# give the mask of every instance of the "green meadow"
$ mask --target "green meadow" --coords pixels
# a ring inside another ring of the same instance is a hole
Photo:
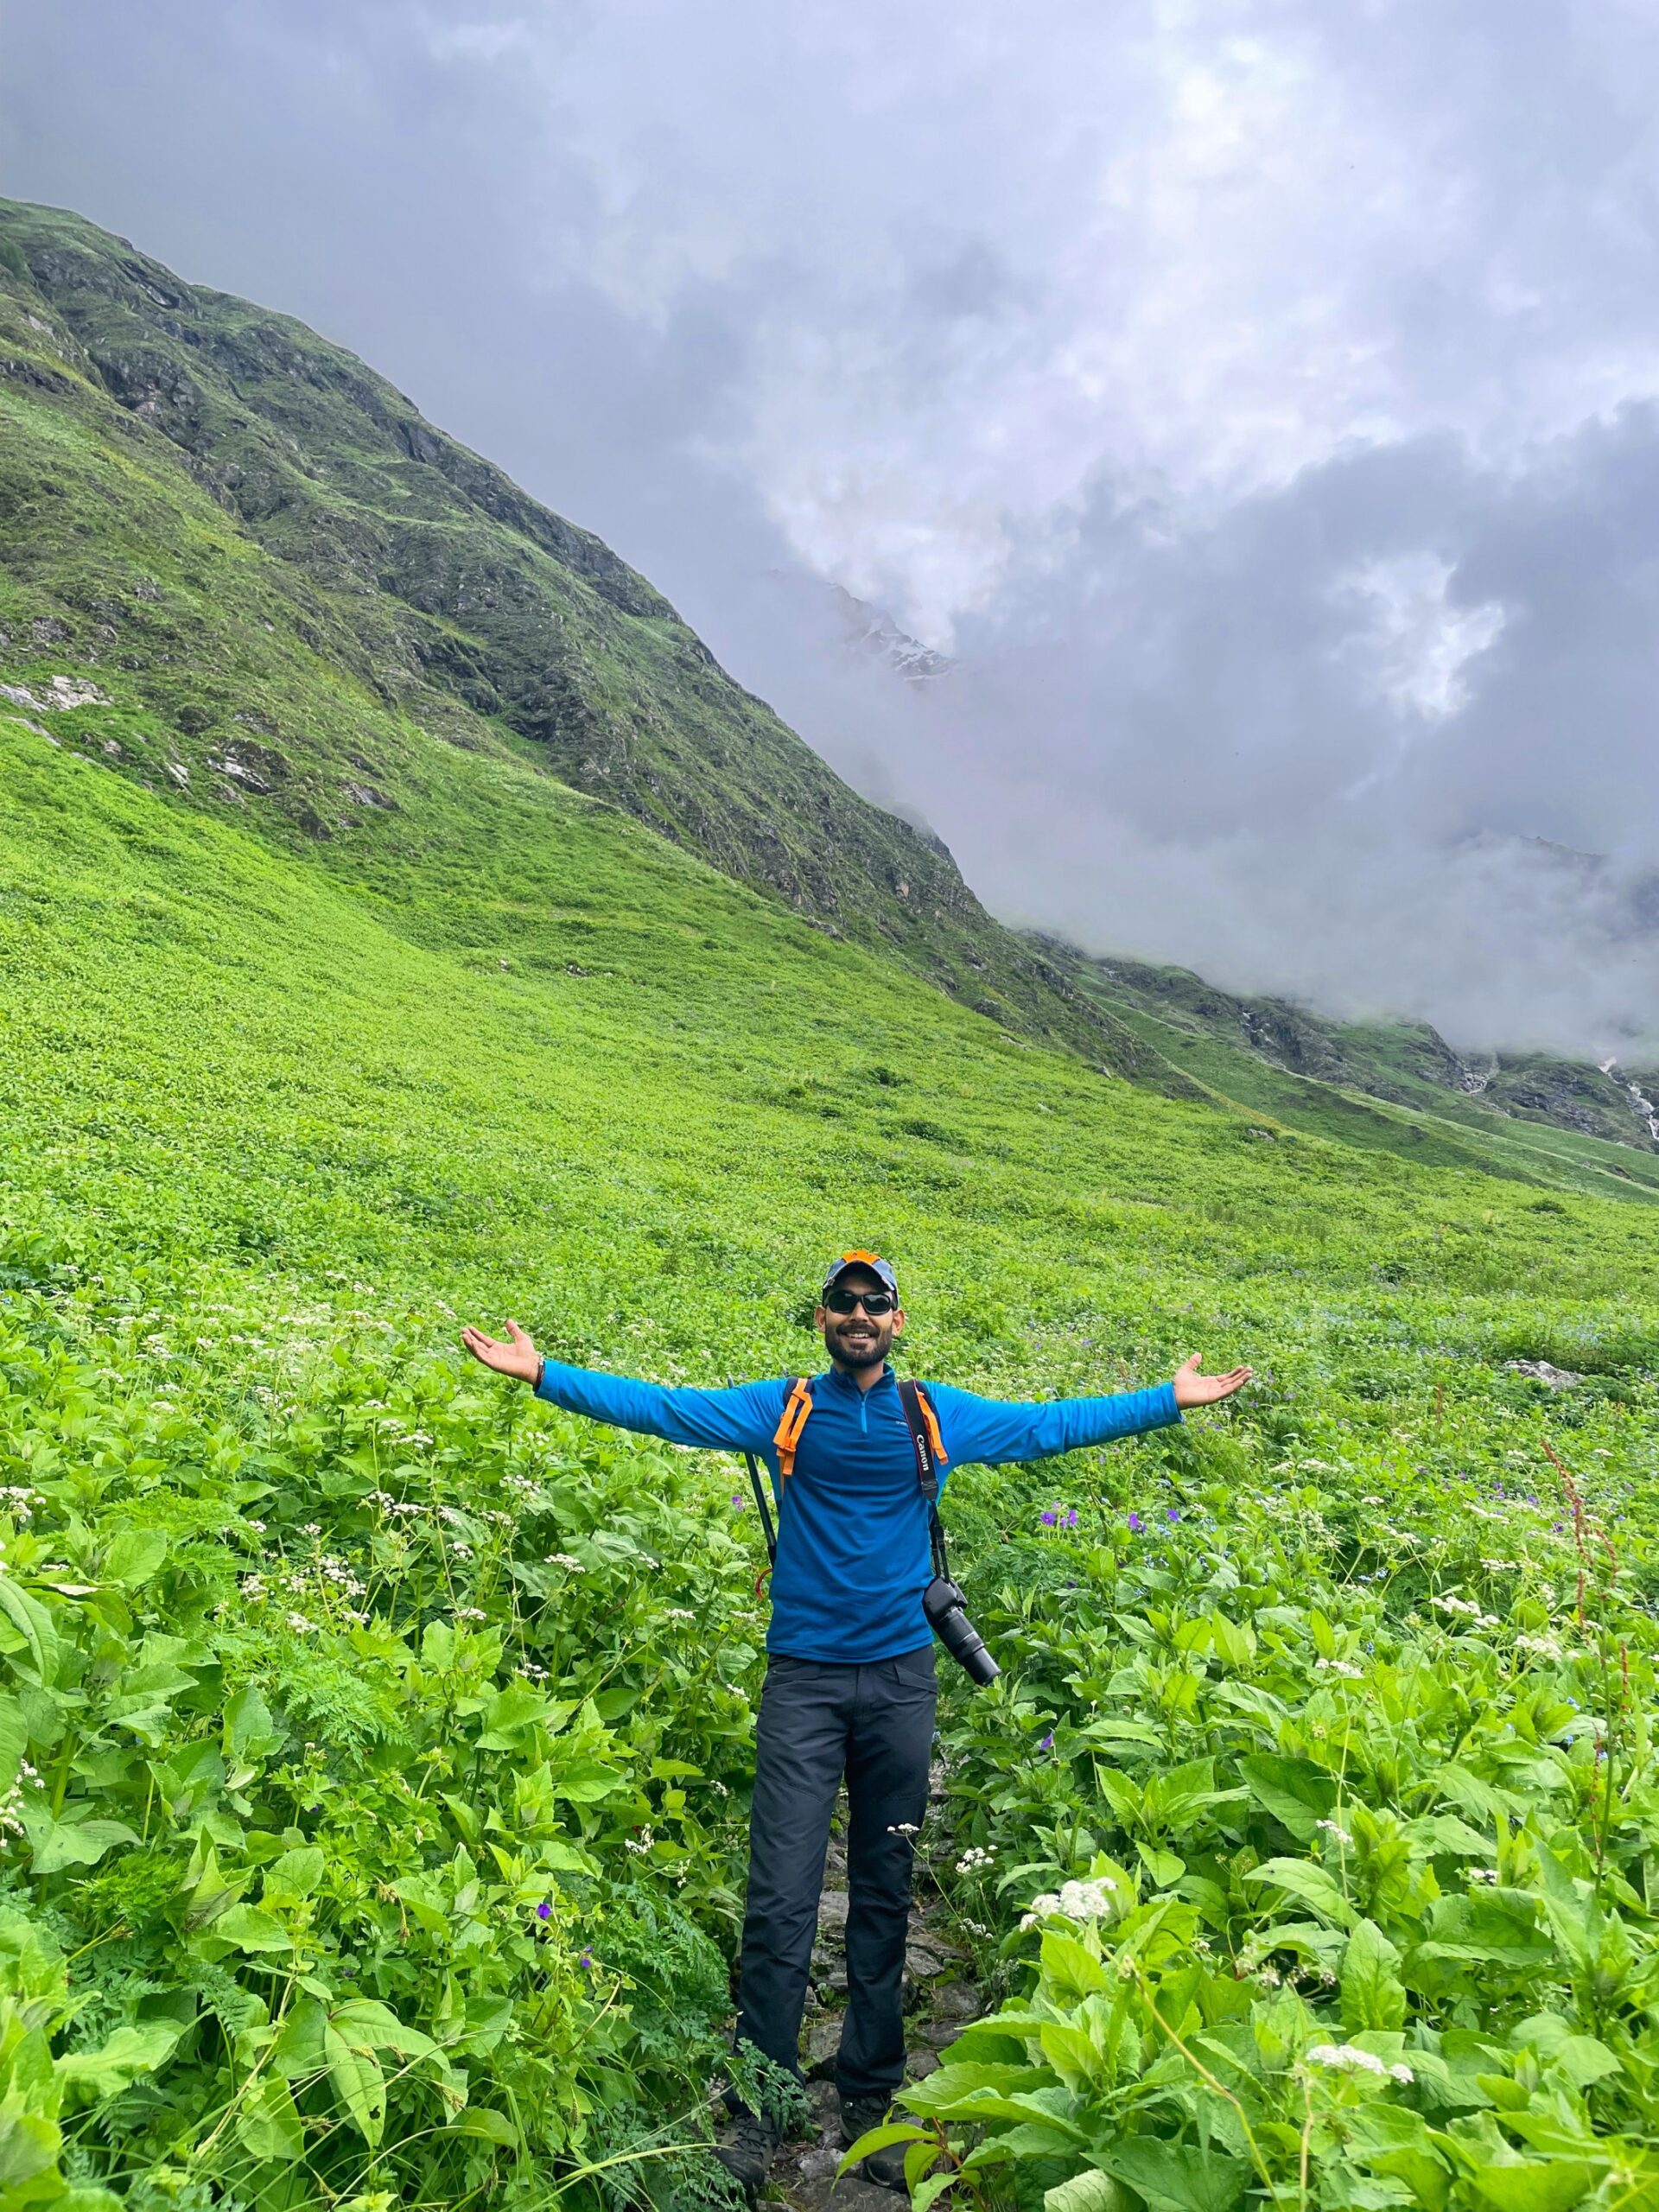
[[[826,1250],[873,1243],[905,1268],[916,1371],[1024,1395],[1112,1387],[1165,1374],[1191,1348],[1261,1370],[1240,1410],[1078,1462],[961,1479],[950,1502],[975,1605],[1006,1667],[996,1691],[947,1699],[950,1789],[924,1853],[1004,2010],[925,2090],[931,2177],[1010,2203],[1086,2183],[1157,2205],[1156,2171],[1222,2196],[1299,2185],[1303,2126],[1320,2202],[1484,2202],[1486,2168],[1568,2170],[1592,2193],[1646,2157],[1650,1535],[1659,1308],[1646,1211],[1360,1153],[1147,1093],[1030,1045],[518,764],[435,754],[433,804],[353,855],[296,856],[179,807],[13,723],[3,728],[5,1576],[6,1982],[23,2202],[307,2204],[714,2198],[702,2104],[726,2012],[762,1605],[738,1467],[595,1432],[499,1387],[455,1351],[458,1319],[517,1316],[557,1354],[688,1382],[810,1367],[810,1285]],[[1309,2069],[1306,2052],[1348,2042],[1415,2075]],[[1019,1924],[1069,1881],[1110,1911]],[[1585,1598],[1573,1519],[1552,1450],[1585,1499]],[[1581,1378],[1555,1391],[1510,1363],[1543,1359]],[[1512,2121],[1549,2114],[1545,2154]]]

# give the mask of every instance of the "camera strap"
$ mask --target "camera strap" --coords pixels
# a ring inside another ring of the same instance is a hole
[[[948,1463],[937,1419],[918,1383],[907,1378],[899,1383],[899,1396],[912,1443],[919,1487],[928,1510],[930,1548],[935,1575],[943,1580],[949,1580],[944,1528],[938,1511],[938,1482],[935,1462],[941,1465]]]

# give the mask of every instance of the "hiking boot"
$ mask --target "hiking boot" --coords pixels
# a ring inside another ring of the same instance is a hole
[[[849,2148],[862,2135],[880,2126],[887,2120],[891,2101],[874,2095],[840,2101],[840,2114],[843,2148]],[[909,2145],[900,2141],[867,2156],[855,2171],[874,2184],[897,2191],[906,2190],[904,2170],[905,2155]]]
[[[715,2146],[715,2156],[741,2187],[752,2204],[766,2184],[779,2141],[779,2134],[762,2120],[746,2108],[738,2111],[727,2140]]]

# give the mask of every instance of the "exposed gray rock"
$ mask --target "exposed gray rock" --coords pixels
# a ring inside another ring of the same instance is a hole
[[[1505,1363],[1508,1370],[1539,1381],[1553,1390],[1573,1387],[1584,1381],[1582,1375],[1558,1368],[1547,1361],[1516,1360]]]

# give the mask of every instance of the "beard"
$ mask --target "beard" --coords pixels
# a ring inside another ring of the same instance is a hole
[[[880,1364],[885,1360],[891,1340],[890,1332],[874,1332],[869,1336],[849,1341],[839,1328],[829,1333],[828,1348],[833,1358],[844,1366],[861,1369]]]

